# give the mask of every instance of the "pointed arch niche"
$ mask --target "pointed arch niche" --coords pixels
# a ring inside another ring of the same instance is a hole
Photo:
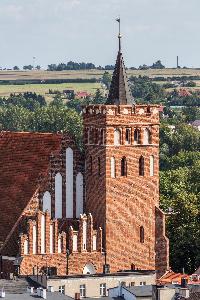
[[[73,218],[73,151],[71,148],[67,148],[66,151],[66,218]]]
[[[81,172],[79,172],[76,177],[76,216],[78,219],[83,212],[83,176]]]
[[[47,209],[51,217],[51,196],[49,192],[47,191],[46,191],[43,196],[43,211],[44,213]]]
[[[62,177],[60,173],[57,173],[55,177],[55,218],[62,218]]]

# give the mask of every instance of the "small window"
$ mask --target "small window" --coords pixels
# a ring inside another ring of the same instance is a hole
[[[110,161],[111,167],[111,178],[115,178],[116,176],[116,171],[115,162],[115,158],[113,157],[111,157],[111,163]]]
[[[94,130],[95,129],[91,128],[90,128],[89,132],[90,130],[89,137],[89,144],[93,144],[94,142]]]
[[[86,285],[84,284],[82,285],[80,285],[80,296],[82,297],[86,297]]]
[[[142,225],[140,228],[140,243],[144,243],[144,228]]]
[[[65,294],[65,286],[63,285],[61,286],[59,286],[59,293],[64,294]]]
[[[106,283],[102,283],[101,285],[100,283],[100,296],[102,297],[106,297]]]
[[[144,158],[142,155],[139,160],[139,174],[140,176],[144,176]]]
[[[101,173],[101,162],[99,156],[98,158],[98,174],[100,177]]]
[[[135,282],[131,282],[131,286],[135,286]]]
[[[126,157],[123,157],[121,161],[121,176],[127,176],[127,164]]]
[[[121,143],[121,131],[119,129],[115,129],[114,132],[114,144],[115,146],[119,146]]]
[[[154,176],[154,156],[150,156],[150,176]]]
[[[134,134],[134,143],[137,144],[139,143],[139,139],[140,135],[139,129],[135,129]]]
[[[125,144],[131,144],[131,129],[130,128],[126,128],[125,142]]]

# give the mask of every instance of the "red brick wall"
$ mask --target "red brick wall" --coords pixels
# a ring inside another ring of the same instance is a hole
[[[155,269],[158,262],[155,258],[161,244],[159,244],[164,232],[162,232],[156,235],[155,229],[160,223],[156,224],[155,208],[159,206],[159,114],[157,106],[150,106],[147,111],[147,106],[137,106],[134,108],[130,106],[89,106],[84,109],[84,123],[85,133],[89,128],[94,130],[104,128],[106,132],[105,141],[105,145],[98,145],[95,140],[92,144],[86,145],[86,203],[87,213],[92,212],[97,226],[102,226],[103,230],[103,244],[107,252],[107,263],[110,264],[112,272],[122,269],[130,269],[132,264],[141,269]],[[140,131],[140,142],[143,142],[143,132],[146,127],[151,131],[151,145],[142,145],[144,144],[133,145],[134,131],[137,127]],[[114,146],[114,129],[118,127],[121,131],[121,146]],[[111,178],[110,169],[110,157],[115,157],[116,163],[116,178]],[[139,159],[141,155],[145,158],[145,176],[139,176]],[[121,159],[125,156],[127,160],[127,177],[121,177]],[[125,145],[125,133],[126,127],[131,128],[131,141],[132,145]],[[149,159],[152,154],[155,161],[154,176],[150,177],[150,170]],[[140,243],[140,226],[144,226],[145,238],[144,243]],[[98,175],[98,157],[100,157],[102,173]],[[93,159],[92,173],[91,174],[90,159],[91,155]],[[87,143],[87,134],[85,134],[85,143]],[[164,261],[168,260],[167,256]]]

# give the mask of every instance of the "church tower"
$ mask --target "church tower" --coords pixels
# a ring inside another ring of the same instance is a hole
[[[136,268],[144,270],[159,270],[164,272],[168,267],[168,240],[165,236],[164,216],[159,207],[159,107],[155,105],[136,105],[130,91],[121,49],[121,35],[119,31],[119,49],[108,98],[105,105],[91,105],[83,107],[85,156],[85,211],[93,215],[95,226],[101,226],[103,231],[103,250],[106,254],[106,263],[110,265],[111,272]]]

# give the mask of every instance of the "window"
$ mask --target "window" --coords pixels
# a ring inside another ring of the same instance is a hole
[[[49,192],[47,191],[46,191],[43,196],[43,212],[47,211],[47,209],[51,217],[51,196]]]
[[[140,243],[144,243],[144,228],[142,225],[140,228]]]
[[[126,128],[125,140],[125,144],[131,144],[131,129],[130,128]]]
[[[119,146],[121,143],[121,131],[119,129],[115,129],[114,132],[114,144],[115,146]]]
[[[139,174],[140,176],[144,176],[144,158],[142,155],[139,160]]]
[[[45,222],[46,224],[45,220],[45,216],[43,214],[41,217],[41,254],[44,254],[45,252]]]
[[[154,156],[150,156],[150,176],[154,176]]]
[[[89,144],[93,144],[94,136],[94,129],[92,128],[90,128],[89,140]]]
[[[135,282],[131,282],[131,286],[135,286]]]
[[[150,140],[151,134],[149,129],[147,128],[145,128],[144,131],[144,137],[143,144],[147,145],[150,144]]]
[[[59,286],[59,293],[64,294],[65,294],[65,286],[63,285],[64,286]]]
[[[134,143],[137,144],[139,143],[139,139],[140,135],[139,129],[135,129],[134,134]]]
[[[111,165],[111,178],[115,178],[116,176],[115,162],[115,158],[113,157],[111,157],[111,163],[110,161]]]
[[[140,282],[140,284],[141,286],[146,285],[146,282]]]
[[[100,295],[101,297],[105,297],[106,295],[106,283],[102,283],[101,285],[100,283]]]
[[[101,162],[99,156],[98,158],[98,174],[100,177],[101,173]]]
[[[121,176],[127,176],[127,164],[126,157],[123,157],[121,161]]]
[[[80,285],[80,296],[82,297],[86,297],[86,285],[84,284],[82,285]]]

